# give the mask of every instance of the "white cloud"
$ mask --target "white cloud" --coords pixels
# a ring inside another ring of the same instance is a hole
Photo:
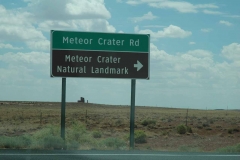
[[[32,12],[35,16],[37,19],[50,20],[62,20],[83,19],[107,19],[111,17],[110,13],[106,8],[103,0],[80,0],[82,1],[76,0],[66,0],[62,1],[54,0],[51,1],[47,0],[35,1],[37,0],[27,0],[28,4],[28,10]]]
[[[6,10],[2,5],[1,8],[1,15],[0,19],[1,23],[0,28],[0,40],[4,42],[5,41],[10,41],[14,42],[25,43],[30,47],[28,48],[33,48],[36,50],[41,50],[45,49],[41,45],[43,41],[47,41],[46,38],[40,30],[36,29],[31,20],[33,15],[31,13],[27,12],[21,12],[17,10]],[[31,44],[34,43],[40,46],[40,48],[32,47],[32,45],[27,44]],[[8,45],[7,47],[10,49],[18,49],[20,48],[12,47]]]
[[[194,42],[189,42],[190,46],[191,45],[197,44]]]
[[[37,41],[27,41],[26,43],[29,48],[33,50],[38,50],[39,51],[40,50],[45,51],[49,51],[50,49],[50,41],[48,40],[39,40]]]
[[[203,58],[204,59],[205,58],[212,59],[212,57],[213,57],[211,52],[206,50],[196,49],[198,50],[192,50],[185,53],[188,55],[189,55],[193,56],[197,58]]]
[[[199,78],[204,76],[204,72],[211,72],[211,66],[212,66],[214,62],[212,58],[212,53],[208,51],[199,49],[197,50],[191,50],[185,53],[178,53],[176,57],[177,61],[178,60],[177,64],[174,65],[175,70],[180,71],[188,72],[192,72],[199,75],[199,77],[193,77],[195,78]],[[202,71],[202,75],[201,73]]]
[[[214,65],[213,57],[211,52],[210,51],[197,49],[198,50],[191,50],[184,53],[178,53],[174,56],[167,53],[163,50],[158,50],[158,48],[153,44],[150,45],[151,53],[151,57],[155,60],[159,60],[160,65],[161,64],[160,68],[166,71],[172,72],[172,74],[176,74],[175,73],[180,71],[185,72],[190,72],[188,71],[195,72],[199,72],[204,70],[208,73],[210,69],[211,71],[211,66]],[[181,78],[185,78],[181,74]]]
[[[97,20],[92,20],[88,22],[86,22],[87,26],[86,24],[87,31],[92,31],[107,32],[115,32],[116,30],[114,26],[110,25],[108,21],[100,19],[95,19]],[[82,26],[86,26],[84,25],[81,26],[81,28],[84,29]]]
[[[212,89],[218,89],[235,88],[240,87],[239,82],[240,78],[239,73],[240,62],[238,61],[240,58],[236,53],[239,53],[239,44],[232,44],[228,46],[222,47],[224,48],[222,52],[226,58],[235,59],[232,63],[223,62],[221,63],[214,61],[212,52],[205,50],[198,49],[196,50],[192,50],[182,53],[178,53],[175,55],[171,55],[167,53],[163,50],[160,50],[153,44],[150,45],[151,53],[151,59],[152,67],[157,70],[153,73],[159,73],[151,78],[161,79],[160,85],[162,89],[165,88],[172,88],[176,91],[176,87],[193,88]],[[231,55],[228,54],[231,53]]]
[[[225,15],[225,17],[236,18],[240,18],[240,15]]]
[[[0,80],[1,84],[0,85],[4,92],[0,92],[1,98],[7,100],[22,100],[20,101],[29,100],[33,100],[40,101],[45,99],[51,100],[52,95],[51,94],[56,93],[54,86],[58,86],[58,79],[50,79],[50,72],[49,61],[50,57],[49,53],[39,52],[20,52],[14,53],[8,52],[10,53],[0,54],[0,63],[6,63],[6,65],[0,68]],[[42,93],[45,96],[41,96]],[[51,92],[53,93],[49,94]]]
[[[108,21],[103,19],[94,19],[96,20],[89,19],[90,20],[86,19],[82,20],[71,20],[67,21],[51,20],[44,21],[39,24],[39,28],[37,29],[44,31],[48,31],[54,28],[56,30],[75,30],[92,31],[111,32],[115,32],[116,30],[114,26],[110,25]]]
[[[69,28],[71,28],[77,30],[78,26],[74,23],[74,20],[65,21],[57,20],[45,20],[47,21],[40,22],[38,25],[38,29],[44,31],[49,31],[54,28],[56,30],[63,30]]]
[[[0,48],[1,48],[5,49],[3,48],[8,49],[14,49],[18,50],[19,49],[24,49],[21,47],[14,47],[10,44],[8,44],[0,43]]]
[[[159,25],[146,25],[142,27],[147,28],[163,28],[167,26]]]
[[[158,50],[157,46],[156,46],[152,43],[150,43],[150,49],[151,53],[150,55],[152,59],[159,60],[166,60],[170,61],[171,60],[173,56],[172,56],[168,54],[163,50]]]
[[[0,61],[7,62],[5,63],[13,64],[17,66],[20,65],[24,66],[28,64],[34,64],[49,65],[49,61],[50,55],[49,53],[39,52],[34,52],[22,53],[24,52],[13,53],[9,52],[2,55],[0,55]]]
[[[163,87],[168,87],[172,88],[178,86],[178,87],[182,86],[195,87],[202,87],[207,86],[205,79],[207,76],[211,75],[211,73],[214,69],[213,70],[214,62],[212,58],[212,53],[208,51],[204,50],[193,50],[183,53],[178,53],[175,55],[171,55],[162,50],[158,50],[158,49],[155,45],[151,44],[151,56],[153,60],[157,61],[156,67],[160,69],[157,78],[161,79],[161,82],[166,85]]]
[[[151,30],[147,29],[143,30],[139,30],[137,25],[137,27],[135,27],[135,32],[137,32],[143,34],[151,34],[151,37],[154,38],[162,38],[166,37],[171,38],[184,38],[189,36],[193,34],[189,31],[186,31],[177,26],[171,25],[168,27],[167,27],[160,31],[154,32]]]
[[[153,12],[149,12],[140,17],[137,17],[129,18],[135,23],[146,20],[152,20],[157,18],[157,16],[155,16],[151,13]]]
[[[25,0],[27,7],[23,8],[7,10],[4,6],[0,5],[0,11],[1,15],[0,20],[1,23],[0,28],[0,42],[11,41],[16,41],[21,43],[25,43],[29,48],[36,51],[45,50],[49,50],[49,42],[43,33],[44,32],[48,32],[53,29],[66,30],[73,30],[94,31],[111,32],[115,32],[116,30],[106,19],[110,18],[111,16],[109,12],[105,7],[103,0],[86,0],[80,1],[76,0],[56,1],[40,0],[42,1],[29,0]]]
[[[222,20],[220,21],[219,22],[219,23],[227,26],[232,26],[232,23],[231,23],[227,21]]]
[[[204,28],[202,29],[201,30],[201,31],[206,33],[212,31],[212,29],[210,28]]]
[[[29,4],[28,10],[31,10],[38,22],[38,29],[42,31],[48,31],[52,29],[65,30],[71,30],[96,31],[111,32],[115,32],[115,28],[107,21],[111,16],[110,12],[106,8],[103,0],[76,0],[56,1],[58,2],[45,0],[38,1],[32,0],[28,0],[28,6]],[[52,6],[54,2],[54,8]]]
[[[0,40],[5,41],[3,40],[21,41],[30,40],[43,39],[45,38],[41,32],[35,29],[35,28],[31,22],[30,20],[32,15],[33,14],[31,14],[27,12],[21,12],[17,11],[7,10],[2,6],[1,7],[1,12],[0,23],[1,21],[0,30]]]
[[[228,59],[234,61],[240,61],[240,44],[236,43],[232,43],[232,44],[225,46],[223,46],[222,53],[223,56]]]
[[[71,15],[78,16],[86,16],[86,18],[90,18],[88,17],[95,18],[110,18],[111,16],[109,12],[106,8],[104,4],[104,0],[80,0],[82,1],[76,0],[71,0],[73,1],[69,1],[66,5],[65,11]],[[98,16],[100,17],[97,17]]]
[[[188,2],[180,1],[181,2],[173,1],[162,1],[158,2],[159,3],[155,2],[149,3],[149,6],[157,8],[167,8],[174,9],[182,13],[196,13],[197,11],[196,7],[194,7],[194,5]]]
[[[143,3],[145,3],[141,0],[129,0],[125,3],[132,5],[137,5]]]
[[[125,3],[132,5],[136,5],[144,3],[147,3],[149,6],[157,8],[163,8],[172,9],[176,10],[181,13],[195,13],[199,12],[199,9],[205,9],[209,8],[213,9],[220,8],[217,5],[213,4],[197,4],[195,5],[191,3],[184,1],[178,1],[160,0],[129,0]]]
[[[3,25],[1,26],[0,27],[0,40],[4,40],[19,41],[27,41],[32,40],[45,39],[45,38],[41,32],[37,30],[32,26],[33,27],[21,26],[13,26]]]
[[[197,8],[208,8],[215,9],[219,8],[217,5],[213,4],[199,4],[194,6]]]
[[[2,13],[6,12],[6,10],[4,6],[2,5],[0,5],[0,13]]]
[[[207,9],[203,10],[203,13],[207,14],[216,15],[220,15],[224,13],[218,11],[206,10]]]

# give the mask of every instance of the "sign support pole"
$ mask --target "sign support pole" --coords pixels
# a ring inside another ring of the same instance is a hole
[[[66,78],[62,78],[62,90],[61,105],[61,137],[65,142],[65,112],[66,96]]]
[[[136,83],[136,79],[132,79],[131,82],[131,102],[130,117],[130,148],[133,149],[134,149],[134,128],[135,124],[134,126],[135,116],[135,97]]]

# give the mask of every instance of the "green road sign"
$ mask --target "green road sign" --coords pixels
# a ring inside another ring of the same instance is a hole
[[[83,32],[65,31],[59,31],[51,30],[51,77],[87,77],[110,78],[119,78],[142,79],[149,79],[149,61],[150,35],[146,34],[136,34],[114,33]]]
[[[149,35],[135,34],[110,33],[85,32],[60,31],[51,31],[52,37],[54,39],[52,42],[52,49],[73,50],[89,50],[93,51],[94,50],[115,51],[140,52],[148,52],[149,50]]]

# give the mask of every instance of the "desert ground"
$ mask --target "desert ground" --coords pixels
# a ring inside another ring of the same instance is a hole
[[[220,148],[236,145],[240,143],[240,110],[210,110],[182,109],[158,107],[136,106],[135,111],[135,131],[140,131],[145,133],[146,137],[146,141],[141,143],[135,143],[135,149],[140,150],[177,151],[196,151],[213,152]],[[86,103],[79,103],[66,103],[66,136],[69,135],[72,124],[80,125],[84,128],[84,132],[75,133],[76,140],[80,144],[76,149],[104,149],[104,147],[96,147],[97,143],[109,137],[120,139],[124,142],[125,146],[119,149],[128,149],[129,144],[130,116],[130,106],[96,104]],[[2,101],[0,104],[0,136],[16,137],[26,134],[32,136],[49,125],[57,128],[55,134],[60,134],[61,103],[53,102],[18,102]],[[182,134],[178,133],[177,127],[182,124],[186,126],[192,130]],[[95,137],[93,133],[99,133]],[[1,149],[5,146],[0,144]]]

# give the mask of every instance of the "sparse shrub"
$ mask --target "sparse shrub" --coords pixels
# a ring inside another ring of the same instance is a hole
[[[124,142],[122,139],[116,138],[108,138],[104,140],[103,139],[102,144],[103,146],[112,148],[113,149],[120,149],[126,146],[125,140]]]
[[[202,127],[203,126],[204,127],[208,127],[211,126],[207,123],[203,123]]]
[[[189,146],[183,145],[184,146],[180,146],[178,149],[179,151],[184,152],[199,152],[203,150],[199,149],[201,148]]]
[[[148,129],[155,129],[155,127],[156,129],[155,124],[149,124],[148,127]]]
[[[149,119],[148,124],[151,124],[156,125],[156,120],[150,120]]]
[[[240,144],[238,144],[234,146],[229,146],[222,148],[220,148],[216,150],[217,152],[226,153],[240,153]]]
[[[13,148],[14,144],[13,145],[14,141],[13,142],[12,137],[2,136],[0,138],[0,147],[3,148]]]
[[[174,119],[168,118],[167,122],[172,122],[173,120]]]
[[[71,128],[75,131],[81,134],[86,133],[86,127],[81,123],[74,121],[73,120]]]
[[[234,127],[233,132],[239,132],[239,129],[235,128]]]
[[[30,147],[28,148],[33,149],[44,149],[44,143],[42,139],[40,140],[33,140]]]
[[[147,126],[148,125],[148,121],[147,120],[143,120],[141,124],[144,126]]]
[[[94,131],[92,134],[93,137],[96,138],[101,138],[101,132],[99,131]]]
[[[23,149],[29,147],[31,145],[32,141],[28,135],[23,135],[21,136],[14,137],[10,137],[4,136],[0,137],[0,147],[3,148],[19,149]]]
[[[45,137],[43,141],[44,143],[44,149],[59,149],[64,148],[64,141],[61,137],[57,136],[54,136],[50,135],[46,137]]]
[[[147,137],[145,133],[143,132],[145,131],[138,130],[136,131],[135,131],[134,135],[135,143],[146,143],[147,140],[146,139]]]
[[[147,119],[143,120],[141,124],[144,126],[151,125],[156,125],[156,121],[154,120],[150,120],[148,119],[146,120]]]
[[[79,139],[78,142],[81,144],[94,144],[95,140],[96,139],[93,139],[91,134],[82,134]]]
[[[214,123],[214,120],[210,119],[212,120],[209,120],[209,123],[212,124]]]
[[[193,133],[192,128],[189,126],[188,127],[187,125],[186,130],[188,133]]]
[[[70,150],[77,150],[79,147],[80,146],[78,142],[74,141],[70,142],[67,146],[67,148]]]
[[[228,135],[229,138],[233,138],[233,135]]]
[[[211,128],[206,128],[206,130],[210,130],[209,131],[213,129]]]
[[[52,134],[50,130],[50,128],[44,128],[36,132],[32,135],[33,139],[38,140],[42,139],[47,136],[49,135],[53,135]]]
[[[123,120],[119,119],[115,121],[115,125],[118,126],[122,125],[122,121]]]
[[[29,147],[31,145],[32,141],[31,137],[28,135],[23,135],[19,137],[19,141],[20,141],[22,147],[25,148]]]
[[[79,140],[79,139],[81,135],[79,132],[75,131],[73,131],[73,137],[75,140]]]
[[[16,120],[16,115],[12,116],[12,118],[15,122]]]
[[[169,134],[169,132],[165,131],[164,131],[160,133],[162,134],[160,135],[165,136]]]
[[[177,127],[177,133],[181,134],[185,134],[186,132],[187,131],[185,126],[184,125],[180,125],[178,126]]]
[[[228,133],[230,134],[233,134],[233,129],[228,129]]]
[[[150,146],[146,146],[147,151],[148,150],[152,150],[152,147]]]
[[[86,137],[83,135],[87,133],[86,128],[83,124],[80,123],[75,121],[72,121],[72,124],[69,130],[67,130],[67,140],[72,141],[77,141],[79,142],[83,140],[83,137]],[[88,136],[91,137],[91,135]]]
[[[203,127],[198,125],[197,127],[198,129],[202,129]]]
[[[166,118],[161,118],[161,121],[164,121],[165,119]]]

